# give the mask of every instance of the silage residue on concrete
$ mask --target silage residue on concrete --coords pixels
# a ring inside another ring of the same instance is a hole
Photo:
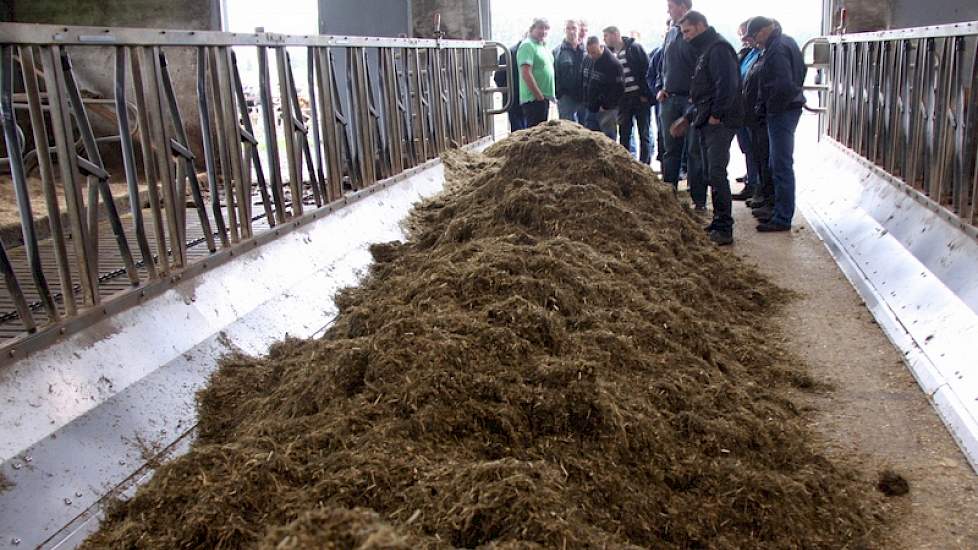
[[[339,294],[340,317],[323,339],[279,343],[265,358],[229,357],[200,396],[200,437],[188,454],[165,465],[133,499],[114,508],[89,547],[435,548],[466,547],[840,548],[871,544],[877,505],[872,484],[825,457],[788,396],[793,387],[811,385],[803,369],[766,342],[771,335],[766,319],[786,296],[752,269],[710,244],[698,223],[649,169],[631,160],[620,146],[571,124],[554,122],[514,135],[479,154],[455,152],[446,155],[449,180],[446,192],[414,210],[409,242],[373,246],[376,264],[362,285]]]

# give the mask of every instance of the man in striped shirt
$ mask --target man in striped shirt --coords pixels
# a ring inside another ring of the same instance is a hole
[[[648,57],[644,49],[635,39],[622,37],[618,27],[610,26],[603,30],[605,44],[614,52],[623,69],[625,91],[619,105],[619,131],[620,143],[627,148],[632,136],[633,126],[637,124],[640,143],[640,161],[648,165],[651,161],[651,142],[649,137],[650,119],[650,101],[651,94],[645,77],[649,63]]]

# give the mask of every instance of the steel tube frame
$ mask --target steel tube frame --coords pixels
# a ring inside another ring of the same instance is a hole
[[[0,86],[11,92],[0,98],[0,110],[7,149],[18,153],[26,135],[15,124],[13,108],[25,110],[30,120],[34,162],[41,175],[54,255],[52,266],[41,266],[21,154],[11,157],[28,261],[38,302],[29,303],[8,255],[0,242],[0,265],[11,300],[25,331],[35,331],[34,312],[44,307],[51,322],[43,331],[91,317],[90,308],[128,293],[102,297],[100,283],[123,274],[138,288],[196,271],[187,248],[205,242],[212,255],[219,247],[233,252],[256,241],[252,222],[264,216],[277,234],[280,223],[347,203],[346,190],[372,189],[376,182],[395,179],[446,150],[483,140],[490,129],[489,95],[508,91],[487,87],[491,73],[501,67],[487,62],[487,52],[508,51],[502,44],[468,41],[233,33],[0,23]],[[69,53],[88,48],[108,49],[114,60],[113,98],[92,100],[83,97],[73,73]],[[268,155],[261,155],[232,47],[255,46],[259,55],[259,99]],[[202,131],[198,143],[192,142],[179,108],[187,103],[172,86],[167,51],[181,49],[192,53],[188,58],[196,81],[194,104]],[[123,217],[117,209],[99,148],[118,146],[130,205]],[[308,109],[301,103],[287,47],[301,47],[307,50]],[[105,139],[94,136],[89,119],[91,112],[110,122],[121,134]],[[281,113],[274,110],[267,48],[274,49]],[[291,201],[285,199],[277,140],[284,136]],[[99,225],[107,221],[118,245],[98,251]],[[204,197],[193,151],[203,151],[209,201]],[[262,196],[263,216],[251,215],[253,175]],[[187,221],[188,205],[200,220],[191,243]],[[61,291],[54,295],[46,284],[56,268]],[[64,186],[67,223],[63,222],[57,187]],[[23,90],[15,90],[12,75],[19,61]],[[149,203],[147,215],[140,198],[140,185],[146,185]],[[337,65],[333,50],[342,51],[347,61]],[[134,261],[129,246],[138,248],[139,262]],[[124,229],[123,218],[131,219],[132,229]],[[116,311],[108,303],[98,311]],[[88,198],[81,188],[88,179]],[[34,64],[39,54],[43,72]]]
[[[824,37],[830,48],[827,93],[828,124],[825,133],[859,156],[880,167],[944,209],[961,224],[975,226],[978,222],[978,47],[978,21],[948,25]]]

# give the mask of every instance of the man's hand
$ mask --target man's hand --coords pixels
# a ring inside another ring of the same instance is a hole
[[[684,117],[677,120],[670,126],[669,130],[671,137],[678,138],[684,136],[689,127],[689,121]]]
[[[721,124],[721,120],[715,116],[711,116],[708,121],[708,124],[713,126]]]
[[[669,98],[669,93],[664,90],[660,90],[657,95],[657,101],[661,102],[664,101]]]

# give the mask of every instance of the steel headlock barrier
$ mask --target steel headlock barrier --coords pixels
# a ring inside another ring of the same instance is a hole
[[[356,196],[422,165],[449,149],[477,142],[492,135],[492,116],[506,110],[494,107],[495,94],[508,90],[492,87],[490,74],[512,63],[508,48],[495,42],[324,36],[291,36],[262,32],[251,34],[198,31],[76,27],[3,23],[0,27],[0,100],[7,169],[16,200],[22,242],[0,242],[0,264],[7,294],[0,297],[0,344],[11,357],[23,352],[33,332],[88,324],[115,309],[109,304],[134,302],[204,268],[217,255],[231,256],[286,227],[333,210]],[[89,72],[108,73],[106,98],[85,89],[75,66],[81,60]],[[103,158],[121,159],[121,174],[111,174]],[[30,205],[38,186],[43,194],[44,207]],[[257,81],[257,91],[246,80],[242,62]],[[305,69],[305,80],[297,81],[295,71]],[[498,65],[500,50],[508,63]]]
[[[904,183],[915,198],[973,235],[978,227],[978,66],[978,22],[825,37],[815,47],[816,66],[827,68],[828,85],[817,87],[822,93],[825,109],[824,131],[827,136]]]

